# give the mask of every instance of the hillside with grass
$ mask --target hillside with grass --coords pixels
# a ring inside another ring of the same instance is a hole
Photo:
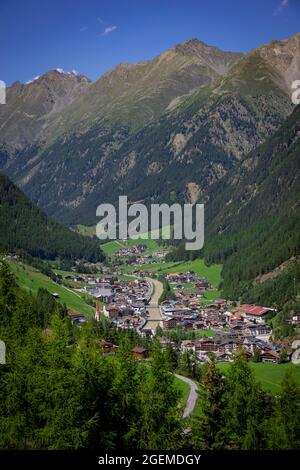
[[[79,292],[75,292],[69,288],[61,284],[56,283],[47,276],[36,269],[30,266],[20,262],[9,262],[10,266],[16,278],[18,285],[25,290],[30,292],[33,294],[37,294],[39,289],[46,289],[51,294],[57,294],[58,296],[57,301],[62,304],[66,305],[71,313],[82,313],[89,317],[93,316],[95,310],[93,306],[87,304],[86,301],[88,298],[92,301],[93,298],[87,294],[83,294]]]

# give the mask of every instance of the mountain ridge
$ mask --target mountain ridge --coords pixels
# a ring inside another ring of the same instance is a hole
[[[112,202],[117,193],[127,193],[130,200],[151,200],[169,202],[185,202],[188,184],[195,183],[199,188],[199,197],[204,203],[209,196],[210,187],[218,180],[224,178],[237,165],[239,160],[276,131],[292,111],[293,106],[285,84],[285,74],[280,70],[281,59],[289,68],[288,79],[299,70],[292,65],[300,59],[299,53],[300,35],[284,41],[277,41],[275,50],[280,49],[278,62],[274,68],[269,64],[275,47],[273,42],[245,54],[225,52],[196,40],[189,40],[157,56],[152,60],[133,65],[120,64],[91,85],[60,113],[55,114],[48,126],[54,131],[46,142],[36,142],[14,155],[7,157],[4,149],[0,155],[1,168],[40,206],[52,216],[69,224],[81,223],[95,224],[95,208],[101,201]],[[209,59],[222,68],[225,61],[228,66],[226,75],[218,74],[212,67],[202,64]],[[187,73],[190,81],[185,79]]]

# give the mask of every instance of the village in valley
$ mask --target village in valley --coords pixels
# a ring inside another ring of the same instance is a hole
[[[273,341],[270,320],[276,313],[276,309],[272,307],[241,303],[219,298],[218,286],[214,285],[208,278],[192,270],[174,271],[175,268],[164,261],[165,250],[159,250],[150,252],[145,245],[139,244],[116,249],[111,257],[113,264],[103,267],[101,274],[84,274],[68,273],[61,276],[61,282],[70,284],[74,292],[87,295],[95,299],[94,319],[99,322],[103,319],[118,328],[135,330],[141,338],[157,336],[163,348],[168,345],[180,353],[188,352],[193,354],[194,360],[200,363],[210,362],[214,358],[222,363],[232,361],[234,353],[242,347],[247,357],[255,362],[276,363],[293,361],[296,365],[299,361],[298,342],[282,344]],[[70,312],[70,317],[73,323],[81,324],[87,321],[87,316],[79,312]],[[138,351],[133,351],[134,357],[144,360],[149,352],[143,347],[137,347]],[[108,341],[102,340],[103,351],[110,353],[116,350],[117,346]],[[295,315],[292,320],[294,326],[300,325],[300,315]],[[172,294],[166,299],[162,296],[167,285]]]

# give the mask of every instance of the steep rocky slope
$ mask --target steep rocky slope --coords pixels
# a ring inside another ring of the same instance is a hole
[[[6,105],[0,106],[0,147],[8,156],[12,156],[15,151],[20,151],[38,141],[46,137],[46,131],[51,120],[54,119],[82,93],[89,87],[90,80],[85,77],[74,72],[64,73],[61,69],[52,70],[39,77],[36,77],[25,85],[18,82],[7,88],[7,94]]]

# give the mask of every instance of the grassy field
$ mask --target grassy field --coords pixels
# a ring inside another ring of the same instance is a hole
[[[58,269],[52,266],[53,271],[56,273],[61,275],[62,276],[68,275],[77,276],[82,276],[87,274],[85,274],[79,273],[75,271],[67,271]],[[88,276],[93,277],[101,277],[101,274],[97,273],[89,273]]]
[[[57,284],[49,278],[43,274],[31,267],[21,263],[11,262],[10,264],[20,286],[36,294],[39,288],[45,288],[51,293],[55,293],[59,294],[59,301],[66,304],[69,309],[75,312],[79,312],[88,315],[92,315],[94,312],[94,308],[90,306],[84,301],[83,297],[80,293],[76,293],[61,285]]]
[[[300,387],[300,367],[292,364],[283,364],[261,363],[251,363],[251,367],[253,367],[255,374],[256,380],[261,383],[263,389],[270,392],[274,394],[278,393],[280,390],[281,383],[287,370],[291,370],[294,377]],[[229,363],[219,363],[218,366],[222,372],[226,373],[230,365]]]
[[[123,243],[117,240],[116,240],[101,244],[101,248],[106,255],[108,256],[112,256],[115,252],[124,247]]]
[[[294,377],[300,387],[300,367],[292,364],[283,364],[251,363],[251,367],[253,367],[255,374],[256,379],[261,385],[264,390],[273,394],[278,394],[280,391],[282,381],[287,370],[291,370]],[[192,415],[195,417],[199,417],[201,414],[201,404],[199,399]],[[225,375],[230,365],[230,363],[218,363],[219,368]]]
[[[78,225],[75,227],[77,231],[81,234],[85,236],[89,236],[91,237],[96,236],[96,226],[90,226]]]
[[[162,336],[165,336],[169,338],[173,338],[175,337],[178,330],[179,330],[180,333],[182,333],[182,338],[185,339],[189,339],[190,337],[197,338],[208,338],[215,337],[216,333],[212,330],[208,329],[209,330],[182,330],[170,329],[168,330],[162,330]]]
[[[221,294],[221,291],[219,290],[209,290],[204,292],[204,296],[200,301],[200,303],[206,304],[204,303],[210,303],[214,301],[215,299],[220,298]]]
[[[219,285],[222,279],[221,275],[222,265],[218,265],[206,266],[202,259],[198,259],[193,261],[187,262],[178,262],[156,263],[145,265],[139,268],[151,271],[156,271],[163,274],[168,273],[182,272],[193,271],[199,275],[199,276],[204,277],[209,280],[213,287],[217,288]],[[124,266],[124,271],[132,271],[136,269],[136,266]],[[218,294],[213,294],[211,290],[211,297]]]
[[[141,245],[145,245],[147,248],[146,252],[149,254],[162,249],[159,245],[156,240],[148,239],[144,239],[131,239],[124,241],[115,240],[105,243],[101,245],[101,249],[103,250],[106,255],[111,256],[119,250],[123,248]]]
[[[164,248],[157,242],[159,240],[152,238],[158,236],[158,231],[161,238],[162,233],[162,229],[151,232],[150,230],[145,238],[142,233],[140,237],[132,238],[125,240],[116,240],[110,241],[101,245],[102,250],[109,256],[111,256],[117,251],[123,248],[140,245],[144,245],[148,248],[145,253],[150,254],[156,251],[160,251]],[[92,229],[91,227],[87,227],[81,226],[81,233],[85,234],[84,231]],[[168,231],[170,227],[165,227],[164,230]],[[172,234],[172,226],[170,229]],[[95,227],[93,229],[95,232]]]

